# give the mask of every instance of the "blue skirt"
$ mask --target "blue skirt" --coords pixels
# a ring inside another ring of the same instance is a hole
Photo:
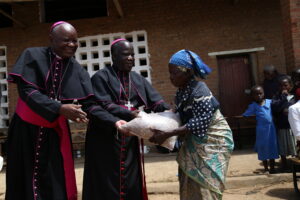
[[[256,128],[256,137],[255,150],[258,154],[258,159],[260,160],[275,159],[279,158],[278,151],[277,138],[276,131],[275,127],[273,123],[269,124],[265,124],[261,125],[258,124]]]

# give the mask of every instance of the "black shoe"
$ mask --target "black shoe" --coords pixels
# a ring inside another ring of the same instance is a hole
[[[284,171],[284,173],[292,173],[292,169],[288,168],[287,167]]]

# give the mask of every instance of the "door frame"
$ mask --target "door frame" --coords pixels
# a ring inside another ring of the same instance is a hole
[[[217,56],[224,56],[228,55],[231,56],[235,56],[243,54],[247,54],[249,55],[249,59],[252,75],[253,81],[253,85],[259,83],[259,75],[258,66],[259,68],[258,61],[258,53],[261,51],[265,51],[265,48],[263,47],[258,47],[254,48],[244,49],[230,50],[214,52],[210,52],[209,51],[208,56],[215,58],[214,59],[217,66]],[[219,93],[219,88],[218,89],[218,95]],[[219,83],[218,82],[218,87],[219,87]],[[219,79],[218,80],[219,82]]]

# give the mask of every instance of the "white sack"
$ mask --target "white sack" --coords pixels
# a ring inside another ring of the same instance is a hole
[[[163,131],[171,131],[179,127],[180,125],[180,120],[179,115],[169,111],[157,113],[152,113],[148,114],[142,111],[141,111],[136,118],[125,124],[120,127],[130,132],[132,134],[144,139],[148,139],[152,137],[154,133],[149,129],[157,129]],[[173,150],[177,137],[178,136],[175,136],[168,138],[161,146],[168,148],[169,150]]]

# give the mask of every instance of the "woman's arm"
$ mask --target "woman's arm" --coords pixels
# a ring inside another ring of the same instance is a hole
[[[172,131],[166,132],[165,132],[158,130],[153,130],[154,134],[149,140],[151,142],[159,144],[163,143],[166,139],[172,136],[179,135],[184,135],[188,133],[190,133],[198,137],[201,137],[205,135],[209,126],[210,122],[211,122],[214,110],[213,106],[209,97],[205,98],[203,97],[199,97],[201,98],[195,98],[195,100],[193,101],[191,109],[193,114],[193,117],[189,119],[187,123],[184,125]]]
[[[186,127],[185,125],[182,126],[172,131],[166,132],[155,129],[153,129],[151,130],[155,133],[154,134],[149,140],[150,142],[161,145],[167,138],[174,136],[181,136],[186,134],[190,132],[189,131]]]

